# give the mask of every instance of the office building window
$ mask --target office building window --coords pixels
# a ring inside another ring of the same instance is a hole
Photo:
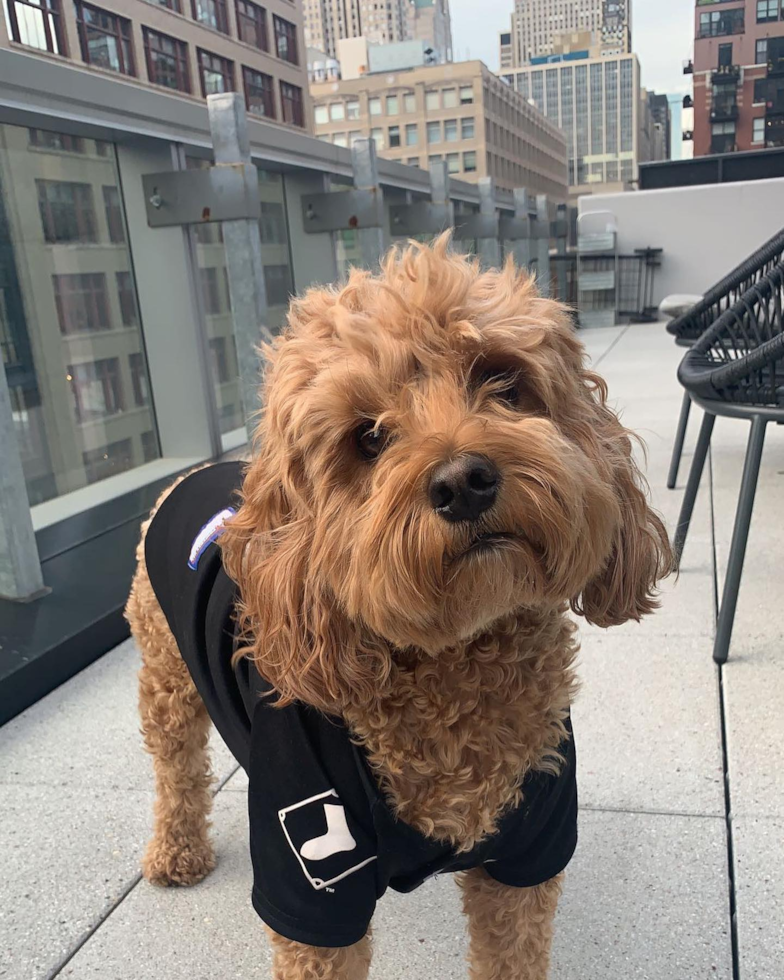
[[[455,108],[458,104],[458,94],[456,88],[451,88],[442,90],[442,103],[444,108]]]
[[[382,114],[382,108],[381,99],[378,97],[372,97],[368,99],[368,108],[370,116],[378,116]]]
[[[148,380],[143,355],[140,353],[133,353],[129,355],[129,365],[134,402],[137,407],[147,406],[150,401]]]
[[[765,117],[759,117],[752,120],[752,143],[765,143]]]
[[[234,65],[232,61],[201,49],[197,49],[197,55],[202,94],[205,98],[209,95],[234,91]]]
[[[453,142],[458,140],[458,125],[456,119],[444,120],[444,142]]]
[[[745,13],[744,8],[733,8],[725,11],[713,11],[700,14],[700,20],[699,37],[713,37],[743,33],[745,29]]]
[[[92,484],[115,474],[126,471],[134,466],[132,446],[132,440],[129,438],[116,441],[96,449],[84,451],[82,457],[88,484]]]
[[[273,21],[277,56],[283,60],[296,65],[299,64],[296,31],[296,25],[274,14]]]
[[[171,89],[189,93],[191,89],[188,62],[187,45],[181,41],[163,34],[153,31],[148,28],[143,28],[143,34],[149,81]]]
[[[416,99],[414,93],[405,93],[403,97],[403,104],[404,112],[408,114],[412,113],[416,111]]]
[[[103,194],[106,218],[110,241],[114,244],[125,243],[125,235],[121,203],[118,188],[114,186],[103,186],[102,190]]]
[[[436,143],[441,142],[441,125],[440,121],[427,122],[427,143]]]
[[[155,432],[150,429],[141,433],[141,443],[144,462],[149,462],[159,457],[159,452],[158,441]]]
[[[406,145],[412,146],[418,144],[418,128],[417,124],[406,124],[405,133]]]
[[[274,84],[272,76],[253,70],[247,67],[242,68],[247,109],[251,113],[269,118],[276,118],[274,99]]]
[[[376,143],[376,149],[380,151],[384,149],[384,136],[383,129],[379,127],[375,127],[370,129],[370,138]]]
[[[91,184],[36,179],[39,209],[45,241],[50,244],[80,242],[97,243],[97,227],[92,188]]]
[[[114,14],[77,1],[75,7],[82,59],[87,64],[128,75],[135,75],[131,36],[131,21]]]
[[[460,100],[460,105],[470,104],[474,102],[473,88],[472,84],[467,86],[461,86],[459,90]]]
[[[396,125],[397,126],[390,126],[388,130],[388,144],[390,148],[396,148],[401,146],[401,142],[400,127]]]
[[[261,206],[260,229],[261,237],[263,244],[287,244],[287,231],[283,203],[262,201]]]
[[[236,0],[236,11],[238,36],[240,40],[263,51],[269,51],[266,9],[248,0]]]
[[[359,119],[360,113],[359,100],[349,100],[346,104],[346,118],[350,120],[355,120]]]
[[[52,275],[52,280],[56,308],[60,330],[63,335],[110,330],[112,326],[110,316],[105,273],[73,273]]]
[[[314,106],[314,120],[317,125],[327,124],[329,120],[328,106],[324,105]]]
[[[431,165],[442,162],[442,154],[431,154],[428,158],[429,165]]]
[[[344,103],[340,102],[338,103],[333,103],[329,105],[329,116],[332,121],[343,121],[345,118],[345,108]]]
[[[282,116],[284,122],[300,127],[304,127],[304,114],[302,94],[302,90],[300,87],[281,81],[280,85]]]
[[[756,11],[756,15],[757,23],[762,23],[776,21],[779,19],[779,8],[782,0],[757,0]]]
[[[461,120],[461,139],[473,139],[475,135],[475,122],[474,117],[466,117]]]
[[[181,0],[150,0],[157,5],[161,6],[178,13],[182,13],[182,5]]]
[[[406,161],[407,165],[419,168],[420,162],[420,157],[409,157]]]
[[[718,46],[718,67],[727,67],[733,64],[732,56],[733,54],[733,45],[731,41],[730,43],[720,44]]]
[[[293,291],[290,268],[287,264],[282,265],[264,265],[264,274],[267,302],[271,306],[287,306],[291,295]]]
[[[124,326],[138,326],[138,316],[135,293],[130,272],[126,271],[119,271],[115,273],[119,304],[122,321]]]
[[[29,145],[37,148],[60,152],[85,153],[85,141],[80,137],[43,130],[30,128],[28,132],[29,136]]]
[[[386,112],[390,115],[397,115],[399,112],[399,99],[397,95],[392,95],[386,97]]]
[[[125,407],[120,373],[119,358],[113,357],[74,365],[68,365],[66,378],[70,383],[76,419],[81,423],[106,418],[124,411]]]
[[[425,92],[425,107],[427,111],[438,110],[440,107],[439,92],[436,90],[430,90]]]
[[[191,0],[193,18],[200,23],[224,34],[229,34],[226,0]]]
[[[332,143],[337,146],[344,147],[348,147],[348,140],[346,132],[341,132],[337,133],[332,133]]]
[[[209,340],[210,366],[212,379],[214,384],[226,384],[230,379],[230,377],[226,355],[226,343],[224,337],[214,337]]]
[[[61,4],[60,0],[7,0],[8,19],[12,40],[27,46],[57,54],[66,55],[66,50],[63,28]]]
[[[760,38],[762,39],[757,39],[755,47],[755,64],[763,64],[767,63],[767,54],[768,38]]]
[[[445,157],[447,164],[448,173],[453,174],[460,172],[460,154],[456,152],[447,153]]]
[[[768,99],[768,78],[759,78],[754,80],[753,101],[754,104],[765,104]]]
[[[200,270],[201,288],[205,311],[209,315],[220,315],[223,311],[218,282],[218,269],[215,267],[202,267]]]
[[[477,155],[475,150],[463,152],[463,172],[476,172],[477,168]]]

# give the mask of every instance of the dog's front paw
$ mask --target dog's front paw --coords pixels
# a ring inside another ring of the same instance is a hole
[[[210,843],[174,842],[153,838],[149,843],[142,861],[142,871],[146,880],[155,885],[162,886],[175,885],[188,886],[196,884],[204,878],[214,869],[216,862],[214,851]]]

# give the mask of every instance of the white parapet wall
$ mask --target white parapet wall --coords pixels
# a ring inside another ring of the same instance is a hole
[[[766,180],[718,184],[580,197],[579,213],[610,210],[616,217],[619,254],[632,254],[635,248],[658,247],[663,249],[661,268],[656,271],[653,300],[657,305],[665,296],[677,293],[703,293],[784,226],[784,177]]]

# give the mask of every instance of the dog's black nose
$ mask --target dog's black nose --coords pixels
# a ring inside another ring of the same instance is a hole
[[[429,487],[429,499],[436,513],[449,522],[474,521],[496,501],[500,478],[497,467],[487,458],[477,455],[466,455],[438,466],[433,473]]]

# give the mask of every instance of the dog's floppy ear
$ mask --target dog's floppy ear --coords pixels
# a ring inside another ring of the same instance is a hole
[[[583,386],[593,408],[589,421],[592,445],[591,450],[613,488],[620,514],[610,554],[600,572],[587,584],[581,595],[572,600],[572,608],[590,622],[602,627],[619,625],[629,620],[638,620],[658,607],[656,583],[672,571],[672,556],[667,532],[660,518],[649,506],[645,481],[633,456],[630,432],[623,427],[614,411],[606,404],[607,390],[603,379],[591,372],[582,371]]]

